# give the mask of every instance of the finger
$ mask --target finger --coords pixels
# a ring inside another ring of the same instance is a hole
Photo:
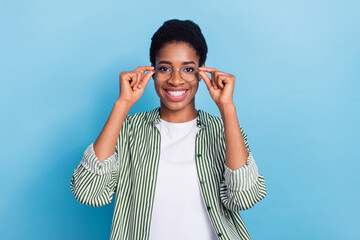
[[[217,70],[216,68],[203,67],[199,67],[199,69],[203,71],[211,73],[210,72],[218,71]]]
[[[135,86],[137,78],[137,73],[136,72],[132,72],[131,74],[132,76],[132,80],[130,84],[131,87],[133,88]]]
[[[135,69],[136,70],[149,71],[154,70],[154,67],[152,66],[140,66]]]
[[[211,83],[215,90],[216,89],[221,88],[224,86],[220,84],[218,84],[217,77],[217,75],[220,73],[222,73],[215,68],[205,67],[199,67],[200,70],[203,71],[211,73],[212,79]]]
[[[212,91],[213,88],[213,84],[212,86],[211,80],[208,75],[204,72],[200,71],[199,74],[201,74],[202,77],[209,91]]]
[[[218,89],[218,87],[216,79],[216,75],[217,71],[216,70],[211,72],[211,77],[214,89]]]
[[[226,80],[226,76],[225,75],[217,74],[217,79],[216,77],[217,84],[220,88],[224,88],[223,80]]]
[[[134,84],[136,79],[136,74],[133,72],[123,72],[125,73],[121,73],[120,76],[120,80],[126,81],[129,82],[130,86]]]
[[[218,88],[214,80],[211,81],[211,82],[214,89],[218,89]]]
[[[137,86],[140,84],[141,80],[143,77],[143,71],[137,71],[137,80],[133,88],[135,90],[140,87]]]
[[[141,82],[144,75],[145,71],[153,71],[154,69],[154,67],[152,66],[141,66],[137,67],[134,71],[138,72],[138,81],[135,82],[133,86],[134,91],[135,90],[141,87],[141,86],[138,85],[141,83]]]
[[[148,82],[151,77],[155,72],[153,70],[148,72],[144,75],[146,76],[143,76],[143,71],[139,76],[139,80],[135,87],[135,89],[140,89],[143,85],[144,87],[146,86]]]
[[[217,89],[217,87],[214,81],[213,73],[211,71],[211,79],[208,77],[210,80],[210,85],[215,89]],[[207,72],[205,71],[200,70],[200,72],[204,73],[201,75],[209,76],[205,73]]]
[[[201,76],[206,76],[209,81],[210,86],[215,89],[216,89],[215,86],[212,76],[211,79],[209,77],[206,73],[205,71],[201,71],[198,73],[202,73]],[[205,82],[205,79],[204,80]]]
[[[132,74],[133,78],[132,76],[131,86],[134,90],[136,85],[136,84],[138,81],[138,76],[139,78],[138,73],[139,72],[132,72]]]
[[[126,81],[129,82],[130,87],[132,87],[135,83],[136,77],[136,73],[132,71],[126,71],[121,73],[120,74],[120,80]]]
[[[226,74],[225,73],[220,71],[215,68],[203,67],[199,67],[200,70],[208,72],[212,74],[212,79],[214,76],[215,82],[215,86],[221,87],[221,84],[218,84],[218,76]]]
[[[147,72],[141,81],[138,86],[140,89],[143,85],[144,87],[145,88],[153,74],[155,73],[154,71],[151,71]]]

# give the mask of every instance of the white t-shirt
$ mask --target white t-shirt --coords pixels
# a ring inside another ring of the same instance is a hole
[[[182,240],[186,239],[207,240],[217,239],[204,203],[201,194],[195,161],[195,140],[196,134],[199,129],[197,125],[197,118],[190,121],[182,123],[174,123],[168,122],[162,119],[156,126],[159,130],[161,134],[161,146],[160,159],[157,178],[154,203],[150,231],[150,240]]]

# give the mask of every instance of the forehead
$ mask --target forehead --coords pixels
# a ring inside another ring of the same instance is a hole
[[[160,61],[167,61],[175,64],[185,62],[192,61],[196,63],[198,63],[199,58],[196,54],[196,51],[190,44],[182,42],[171,42],[166,44],[159,50],[159,51],[156,57],[156,64]]]

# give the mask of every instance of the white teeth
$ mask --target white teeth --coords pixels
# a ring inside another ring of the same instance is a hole
[[[179,96],[183,95],[186,91],[167,91],[170,95],[175,96]]]

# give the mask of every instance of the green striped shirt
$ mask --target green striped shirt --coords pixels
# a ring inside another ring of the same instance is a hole
[[[116,191],[115,204],[111,232],[111,239],[147,240],[149,236],[160,153],[160,144],[161,140],[160,133],[155,124],[160,121],[160,106],[149,111],[127,115],[122,126],[113,155],[102,162],[98,161],[93,148],[93,142],[88,146],[79,165],[75,168],[70,185],[71,190],[78,201],[84,204],[99,207],[111,202]],[[239,213],[240,210],[248,209],[266,196],[266,188],[263,176],[259,174],[249,146],[247,140],[247,136],[241,126],[240,128],[248,153],[247,164],[233,171],[225,165],[225,139],[223,123],[221,118],[199,109],[197,124],[200,128],[195,138],[195,161],[201,194],[214,230],[219,239],[251,239],[246,227]]]

